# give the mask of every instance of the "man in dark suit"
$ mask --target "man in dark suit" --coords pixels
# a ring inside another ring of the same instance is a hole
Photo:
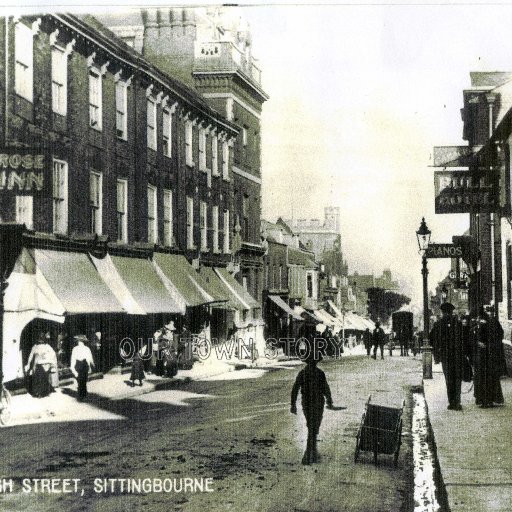
[[[462,324],[457,317],[453,315],[454,308],[453,304],[447,302],[441,305],[442,317],[434,323],[429,337],[433,350],[434,363],[442,363],[443,372],[445,379],[449,404],[447,409],[454,410],[462,410],[461,401],[461,385],[463,374],[464,353],[463,342],[463,328]]]
[[[386,337],[384,331],[380,326],[380,322],[377,321],[375,324],[375,328],[373,332],[372,338],[374,350],[372,358],[376,359],[377,350],[380,346],[381,359],[384,359],[384,346]]]
[[[316,359],[313,353],[306,361],[306,367],[300,371],[293,386],[291,396],[291,405],[290,412],[296,415],[297,411],[296,404],[299,388],[301,392],[301,400],[303,412],[306,419],[308,434],[306,450],[302,460],[302,464],[307,465],[312,463],[319,462],[319,456],[317,450],[317,438],[322,420],[325,401],[327,401],[327,408],[333,407],[330,389],[326,379],[325,373],[317,367],[317,362],[322,359],[320,353]]]

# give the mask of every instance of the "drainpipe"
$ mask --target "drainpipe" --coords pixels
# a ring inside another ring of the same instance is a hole
[[[491,241],[490,239],[491,253],[491,283],[492,303],[494,307],[494,315],[497,316],[496,294],[495,285],[496,287],[495,278],[496,271],[495,266],[495,233],[496,229],[495,222],[495,213],[491,211],[489,224],[491,229],[490,233]],[[489,141],[492,137],[493,133],[493,108],[496,97],[494,94],[487,94],[486,97],[489,107]],[[492,164],[489,168],[491,175],[493,170]]]
[[[6,147],[8,143],[8,118],[9,96],[8,92],[9,86],[9,18],[7,15],[5,18],[5,45],[4,49],[5,55],[5,88],[4,123],[4,146]]]

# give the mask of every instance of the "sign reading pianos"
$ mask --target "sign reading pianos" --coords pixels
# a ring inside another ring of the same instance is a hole
[[[426,256],[428,258],[458,258],[462,257],[462,248],[456,245],[447,243],[445,244],[440,244],[430,243],[427,249]]]
[[[0,148],[0,193],[5,192],[9,192],[16,195],[21,194],[26,195],[30,195],[43,190],[45,185],[45,171],[48,165],[48,158],[46,152],[39,150],[15,148]]]
[[[496,189],[492,176],[488,173],[478,173],[467,171],[453,171],[444,170],[434,172],[435,190],[435,214],[463,213],[489,213],[495,211],[497,206]]]

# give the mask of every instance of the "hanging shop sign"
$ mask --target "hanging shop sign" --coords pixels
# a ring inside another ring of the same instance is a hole
[[[45,172],[48,167],[48,155],[44,152],[31,149],[9,148],[0,148],[0,192],[9,192],[15,194],[30,194],[42,191],[45,185]]]
[[[426,258],[457,258],[462,256],[462,248],[453,244],[435,244],[431,243],[433,244],[429,244],[426,254]]]
[[[487,213],[494,212],[498,206],[495,184],[491,173],[478,173],[467,171],[450,171],[445,170],[434,172],[435,192],[435,214],[463,213]]]

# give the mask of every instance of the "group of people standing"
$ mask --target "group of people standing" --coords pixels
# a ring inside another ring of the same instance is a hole
[[[33,346],[24,369],[27,377],[27,386],[29,391],[34,397],[41,398],[48,396],[58,388],[59,384],[59,368],[57,354],[50,343],[51,337],[49,332],[40,332],[36,342]],[[78,399],[83,400],[87,394],[87,381],[88,375],[95,365],[91,350],[88,345],[89,341],[85,335],[74,335],[75,345],[71,352],[70,363],[70,369],[78,384]]]
[[[150,345],[146,345],[139,350],[135,355],[132,361],[132,366],[130,380],[131,385],[134,386],[137,379],[142,387],[142,381],[145,377],[145,373],[151,373],[158,376],[173,377],[178,373],[179,363],[182,367],[191,364],[192,357],[190,352],[186,349],[190,347],[193,336],[184,323],[180,329],[177,329],[172,321],[155,332]],[[151,354],[148,358],[148,349]]]
[[[384,331],[381,326],[379,320],[375,324],[375,328],[372,333],[368,327],[363,336],[364,344],[367,354],[367,356],[376,359],[378,350],[380,350],[381,359],[384,359],[384,347],[386,343],[386,335]],[[372,346],[373,348],[373,353],[371,356]]]
[[[461,382],[473,380],[475,403],[482,408],[486,408],[505,403],[501,386],[500,377],[506,373],[504,352],[502,343],[504,334],[503,330],[498,320],[493,314],[489,314],[483,306],[471,319],[465,318],[461,320],[453,314],[455,307],[450,303],[441,304],[442,317],[434,323],[429,339],[433,349],[434,362],[442,364],[446,384],[448,400],[448,410],[462,410],[461,399]]]

